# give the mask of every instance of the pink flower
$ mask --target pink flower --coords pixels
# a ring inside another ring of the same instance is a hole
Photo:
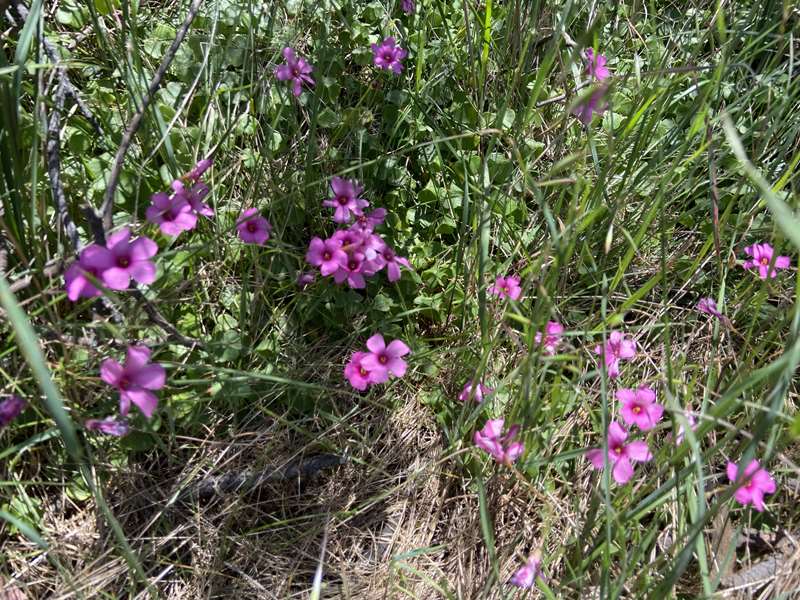
[[[590,94],[582,98],[572,111],[584,125],[588,126],[591,122],[593,118],[593,114],[596,113],[601,116],[607,108],[607,104],[604,100],[607,88],[603,86],[598,88]]]
[[[636,343],[632,340],[626,340],[623,334],[617,331],[612,331],[603,347],[599,345],[595,347],[594,352],[604,358],[609,378],[615,378],[619,376],[619,364],[620,360],[625,360],[634,358],[636,354]]]
[[[493,392],[493,389],[485,385],[481,382],[476,386],[471,382],[467,382],[464,386],[458,397],[459,401],[464,402],[474,398],[475,403],[480,403],[485,399],[483,398]]]
[[[396,45],[394,37],[388,37],[383,40],[382,45],[372,44],[371,47],[374,55],[373,60],[374,64],[378,67],[387,70],[391,69],[394,73],[399,74],[403,71],[403,66],[401,62],[407,55],[407,51]]]
[[[505,276],[507,277],[498,276],[494,284],[488,288],[489,293],[494,294],[501,298],[509,298],[513,300],[518,300],[521,294],[520,279],[515,276]]]
[[[395,340],[386,345],[381,334],[375,334],[367,340],[366,346],[370,352],[362,358],[361,363],[365,369],[373,373],[372,379],[374,383],[381,383],[387,381],[390,373],[397,377],[402,377],[407,369],[407,364],[401,357],[411,352],[410,348],[400,340]]]
[[[304,58],[297,56],[292,48],[286,47],[281,52],[287,63],[279,66],[275,69],[275,76],[279,81],[291,81],[292,91],[295,96],[300,96],[302,89],[303,83],[312,86],[316,83],[310,74],[314,69]]]
[[[518,459],[524,451],[524,443],[513,441],[520,431],[520,425],[513,425],[503,436],[504,418],[487,420],[482,430],[475,432],[473,438],[474,444],[488,453],[499,463],[510,465]]]
[[[120,412],[124,417],[129,413],[131,402],[137,406],[147,418],[151,418],[157,406],[158,400],[151,390],[161,389],[165,384],[165,370],[160,364],[149,363],[150,351],[147,347],[139,345],[128,346],[126,358],[124,366],[113,359],[105,359],[101,365],[101,379],[108,384],[118,389],[120,393]]]
[[[364,259],[364,255],[358,252],[350,252],[345,260],[334,274],[334,279],[337,285],[347,281],[349,287],[355,289],[363,289],[366,285],[363,273]]]
[[[302,289],[306,287],[315,281],[316,275],[314,272],[302,272],[298,274],[297,285]]]
[[[343,179],[338,177],[334,177],[331,183],[331,187],[333,194],[333,198],[323,201],[323,205],[335,208],[333,220],[338,223],[345,223],[349,221],[351,217],[351,213],[358,217],[363,216],[363,209],[369,205],[368,201],[358,197],[364,189],[356,181]]]
[[[718,318],[722,318],[722,314],[718,311],[716,303],[712,298],[701,298],[698,302],[696,308],[700,312],[702,312],[714,316]]]
[[[101,420],[95,419],[89,419],[84,422],[84,426],[86,430],[99,432],[108,435],[119,437],[123,437],[129,433],[129,426],[127,420],[123,419],[119,419],[110,416]]]
[[[541,559],[539,554],[535,552],[528,560],[513,576],[510,580],[511,584],[517,587],[525,589],[530,589],[533,585],[537,577],[541,577]]]
[[[352,228],[353,229],[357,230],[363,234],[372,233],[376,227],[383,223],[387,212],[384,208],[378,208],[368,214],[362,214],[357,216]]]
[[[743,505],[752,504],[755,509],[760,512],[764,510],[763,494],[773,494],[776,490],[776,485],[774,480],[765,469],[759,467],[759,462],[756,460],[752,460],[745,469],[740,483],[735,493],[735,499]],[[739,467],[734,463],[728,461],[727,468],[727,475],[729,480],[733,483],[737,482]]]
[[[644,441],[633,441],[626,444],[628,433],[619,423],[612,421],[608,429],[608,462],[611,466],[614,480],[619,484],[625,484],[630,480],[633,474],[633,466],[630,461],[645,462],[652,460],[652,456],[647,445]],[[602,448],[587,450],[587,458],[596,469],[604,469],[604,457]]]
[[[338,271],[341,265],[346,264],[348,257],[346,253],[341,249],[341,245],[335,239],[329,239],[324,241],[317,237],[313,237],[311,241],[306,256],[306,260],[309,264],[319,267],[323,276],[328,276]]]
[[[637,389],[621,388],[616,393],[616,397],[622,404],[620,413],[626,425],[637,425],[643,432],[652,429],[661,420],[664,410],[663,406],[655,402],[656,396],[655,391],[648,387],[643,386]]]
[[[237,222],[237,228],[239,236],[245,243],[262,245],[270,238],[271,226],[267,219],[259,215],[257,208],[250,208],[243,211]]]
[[[200,181],[192,183],[190,187],[186,187],[183,181],[177,179],[172,182],[171,186],[174,192],[175,199],[182,199],[187,201],[194,212],[199,215],[211,218],[214,214],[214,210],[203,201],[210,191],[208,186],[204,182]],[[187,175],[187,181],[190,182]]]
[[[386,244],[383,244],[383,247],[380,253],[387,271],[387,277],[390,282],[396,282],[401,276],[400,266],[413,270],[408,260],[403,257],[397,256],[392,248]]]
[[[94,244],[84,247],[79,256],[79,260],[73,263],[66,271],[64,277],[67,296],[71,301],[75,302],[81,297],[91,298],[102,294],[92,283],[87,276],[88,273],[97,280],[102,281],[102,274],[108,269],[115,265],[115,258],[107,248]]]
[[[10,395],[0,403],[0,430],[6,426],[12,421],[26,408],[27,404],[23,399],[15,395]]]
[[[150,259],[158,252],[158,246],[154,241],[146,237],[140,237],[130,242],[130,230],[126,227],[108,237],[107,245],[113,259],[113,265],[101,272],[101,279],[108,288],[115,290],[124,290],[128,288],[132,279],[142,284],[149,284],[155,281],[156,273],[155,265]]]
[[[415,4],[414,0],[401,0],[401,6],[404,13],[409,14],[413,14],[415,10]]]
[[[544,349],[543,353],[549,356],[556,355],[557,347],[560,343],[564,329],[560,323],[553,321],[548,321],[545,331],[544,344]],[[542,336],[541,332],[537,332],[535,336],[535,343],[538,344],[542,343]]]
[[[774,279],[777,275],[777,269],[784,269],[790,267],[790,258],[787,256],[776,256],[773,267],[768,273],[770,263],[772,262],[774,250],[771,245],[766,243],[745,247],[744,252],[752,258],[744,262],[742,266],[746,269],[758,269],[759,273],[759,277],[763,280],[769,277]]]
[[[606,57],[602,54],[594,55],[594,50],[591,48],[587,48],[584,54],[585,57],[588,62],[587,67],[587,74],[601,83],[610,76],[610,72],[606,65],[607,61]]]
[[[365,390],[374,383],[379,383],[375,379],[373,372],[364,366],[363,361],[369,354],[365,352],[355,352],[345,367],[343,373],[353,387],[361,391]]]
[[[146,217],[148,221],[159,226],[160,230],[166,235],[174,237],[179,235],[183,231],[194,230],[198,218],[194,213],[190,204],[184,197],[177,194],[170,196],[162,191],[151,196],[151,204],[146,211]]]

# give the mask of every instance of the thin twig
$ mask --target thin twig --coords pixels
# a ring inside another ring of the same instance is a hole
[[[141,302],[144,310],[151,322],[155,324],[165,331],[169,340],[180,345],[191,348],[196,347],[200,341],[182,335],[160,312],[156,306],[149,300],[144,295],[140,290],[134,288],[130,291],[137,301]]]
[[[177,32],[176,38],[170,46],[150,83],[141,103],[126,129],[115,158],[99,214],[102,218],[105,230],[110,230],[112,226],[112,212],[114,197],[124,163],[126,155],[148,107],[155,95],[185,36],[200,7],[202,0],[193,0],[185,20]]]

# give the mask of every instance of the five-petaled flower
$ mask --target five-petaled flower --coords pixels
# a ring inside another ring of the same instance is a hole
[[[612,475],[617,484],[625,484],[630,480],[633,474],[633,466],[630,461],[647,462],[653,458],[646,443],[638,440],[626,443],[628,433],[619,423],[612,421],[608,428],[608,463],[612,468]],[[604,460],[604,453],[602,448],[588,450],[586,454],[588,459],[596,469],[603,469],[605,465]]]
[[[585,50],[584,56],[587,62],[587,74],[598,81],[601,82],[605,81],[610,75],[610,71],[607,67],[607,58],[602,54],[595,55],[592,47]]]
[[[357,181],[344,179],[339,177],[333,177],[331,182],[332,198],[323,201],[324,206],[331,207],[335,209],[333,220],[338,223],[346,223],[350,221],[351,214],[359,217],[363,216],[363,209],[369,205],[369,202],[359,197],[363,190],[363,187],[359,185]]]
[[[346,253],[342,250],[341,245],[332,239],[324,240],[314,236],[311,241],[306,256],[306,260],[309,264],[319,267],[322,275],[327,276],[334,274],[339,270],[340,266],[346,263],[348,257]]]
[[[161,389],[165,384],[166,373],[163,367],[159,364],[149,362],[151,352],[146,346],[134,345],[128,347],[124,366],[112,358],[104,360],[101,366],[101,379],[108,384],[118,389],[120,393],[120,412],[124,417],[129,413],[131,403],[135,404],[147,418],[151,418],[157,406],[158,400],[153,390]]]
[[[764,494],[773,494],[776,490],[776,485],[774,480],[765,469],[760,468],[758,461],[754,459],[747,465],[742,476],[739,481],[739,466],[731,461],[727,463],[727,475],[730,482],[739,484],[734,496],[739,503],[745,505],[752,504],[755,510],[760,512],[764,510]]]
[[[27,404],[23,399],[15,395],[10,395],[0,403],[0,429],[6,426],[22,412],[26,408]]]
[[[664,407],[656,402],[656,394],[654,390],[644,385],[637,389],[620,388],[616,393],[616,397],[621,403],[620,413],[626,425],[636,425],[643,431],[647,431],[653,428],[663,416]]]
[[[790,267],[790,258],[787,256],[779,256],[775,257],[771,270],[770,265],[773,260],[774,250],[770,244],[766,243],[756,244],[744,248],[745,253],[751,258],[744,261],[742,266],[746,269],[758,269],[760,279],[775,278],[777,275],[777,269],[784,269]]]
[[[108,288],[115,290],[124,290],[128,288],[132,279],[142,284],[149,284],[156,280],[156,268],[151,259],[158,252],[158,246],[154,241],[146,237],[140,237],[132,241],[130,240],[131,234],[129,229],[125,227],[110,236],[107,241],[107,246],[112,255],[113,265],[101,272],[101,279]]]
[[[458,397],[459,401],[463,402],[471,399],[480,404],[485,398],[487,396],[493,392],[493,389],[480,382],[476,386],[472,381],[468,381],[464,386]]]
[[[541,557],[538,551],[530,556],[525,564],[517,570],[510,580],[509,583],[517,587],[525,589],[530,589],[533,585],[537,577],[541,578]]]
[[[495,281],[495,283],[488,288],[489,293],[496,295],[500,298],[509,298],[513,300],[518,300],[521,294],[520,281],[519,277],[513,276],[498,276]]]
[[[374,372],[366,368],[363,364],[363,359],[367,357],[368,353],[359,351],[354,353],[344,369],[345,376],[353,387],[361,391],[365,390],[374,383],[379,383],[375,379]]]
[[[259,245],[263,245],[270,238],[271,226],[267,219],[259,215],[257,209],[253,207],[243,211],[237,222],[236,227],[240,238],[246,243]]]
[[[605,364],[609,378],[615,378],[619,376],[619,364],[620,360],[625,360],[634,358],[636,354],[636,345],[635,341],[626,339],[623,334],[617,331],[612,331],[604,345],[597,345],[594,350],[596,354],[604,358]]]
[[[388,381],[390,373],[397,377],[401,377],[406,373],[407,363],[401,358],[410,352],[410,348],[400,340],[395,340],[386,345],[382,334],[375,334],[367,340],[367,346],[369,353],[361,359],[361,363],[365,369],[372,373],[371,379],[375,383],[382,383]]]
[[[281,81],[289,81],[293,91],[294,96],[301,96],[303,83],[312,86],[316,83],[310,75],[314,68],[303,58],[296,55],[295,51],[292,48],[286,47],[281,51],[286,63],[277,67],[275,71],[276,78]]]
[[[407,51],[396,44],[395,37],[388,37],[383,40],[380,46],[376,44],[371,45],[373,53],[373,62],[377,67],[388,70],[391,69],[394,73],[399,74],[403,71],[403,66],[401,62],[407,55]]]
[[[152,204],[146,209],[146,219],[150,222],[159,226],[162,233],[169,236],[176,237],[183,231],[188,231],[196,228],[197,216],[185,195],[177,193],[171,196],[163,192],[158,192],[151,197]]]
[[[110,416],[101,420],[97,419],[87,419],[84,423],[84,428],[89,431],[93,431],[117,437],[123,437],[129,433],[129,425],[126,419]]]
[[[548,356],[552,356],[556,354],[558,345],[560,344],[564,328],[560,323],[553,321],[549,321],[546,326],[545,331],[543,347],[543,353]],[[534,339],[536,344],[542,344],[542,332],[537,332]]]
[[[83,297],[88,298],[100,296],[101,292],[94,286],[89,276],[101,282],[103,272],[115,265],[114,257],[108,249],[96,244],[91,244],[82,250],[77,261],[72,264],[66,271],[64,275],[67,297],[74,302]]]
[[[520,425],[512,425],[505,434],[503,434],[504,418],[488,419],[481,431],[475,431],[473,437],[473,443],[491,455],[498,463],[510,465],[518,459],[524,451],[524,443],[514,440],[520,431]]]

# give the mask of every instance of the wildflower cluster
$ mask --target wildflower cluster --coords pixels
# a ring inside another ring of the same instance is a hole
[[[146,211],[146,219],[153,224],[158,225],[161,232],[169,237],[176,237],[183,231],[188,231],[195,228],[199,216],[212,217],[215,213],[204,201],[210,191],[209,186],[201,179],[213,162],[209,159],[203,159],[188,173],[182,177],[174,180],[171,185],[172,193],[158,192],[151,197],[151,204]]]
[[[370,203],[359,197],[363,188],[356,182],[334,177],[331,186],[333,197],[323,202],[325,206],[335,207],[334,221],[338,223],[346,223],[353,219],[354,223],[349,228],[337,230],[331,237],[324,240],[318,237],[312,238],[306,256],[306,261],[311,265],[318,268],[323,277],[332,276],[337,284],[347,283],[350,288],[361,289],[366,286],[366,279],[385,269],[390,282],[397,281],[401,275],[401,267],[411,268],[409,261],[405,258],[397,255],[391,246],[386,243],[373,229],[383,223],[386,213],[385,209],[379,208],[366,215],[363,210]]]

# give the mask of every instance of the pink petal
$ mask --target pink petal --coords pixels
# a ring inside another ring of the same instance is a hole
[[[625,458],[622,458],[617,461],[613,468],[612,473],[614,480],[619,484],[625,484],[630,480],[633,474],[633,467],[629,460]]]
[[[106,287],[115,290],[126,290],[130,284],[130,275],[127,269],[125,269],[118,267],[113,267],[106,270],[101,274],[101,278]]]
[[[164,368],[158,364],[150,364],[131,374],[130,379],[133,383],[143,388],[153,390],[161,389],[165,384],[166,373]]]
[[[628,432],[616,421],[612,421],[609,425],[608,430],[609,446],[622,444],[626,440],[628,436]]]
[[[126,361],[125,366],[132,371],[133,371],[143,368],[149,361],[151,353],[150,349],[142,345],[133,345],[128,347],[126,354]]]
[[[156,278],[156,268],[153,262],[146,260],[141,260],[132,263],[128,269],[131,277],[140,283],[146,285],[154,282]]]
[[[373,353],[376,354],[383,352],[386,347],[384,340],[381,334],[375,334],[369,338],[366,343],[367,348]]]
[[[130,237],[130,230],[126,227],[114,233],[107,238],[107,248],[111,249],[120,244],[127,247]]]
[[[736,480],[738,472],[738,468],[736,464],[732,462],[728,462],[727,467],[727,474],[729,481],[733,482]]]
[[[148,259],[154,256],[158,251],[158,245],[152,240],[146,237],[140,237],[133,241],[130,246],[130,256],[133,261],[139,261]]]
[[[644,441],[639,440],[630,442],[626,447],[626,454],[631,459],[638,462],[645,462],[650,461],[653,457],[647,445]]]
[[[604,469],[604,455],[602,449],[591,449],[586,452],[586,457],[592,464],[596,469]]]
[[[120,395],[125,397],[139,408],[145,416],[149,420],[152,416],[158,404],[158,399],[153,393],[148,390],[137,388],[131,388]]]
[[[116,360],[110,358],[104,360],[101,365],[100,374],[103,381],[109,385],[116,386],[122,376],[124,369]]]
[[[401,340],[393,340],[386,348],[386,352],[389,356],[396,357],[400,357],[410,353],[411,351],[409,347]]]

